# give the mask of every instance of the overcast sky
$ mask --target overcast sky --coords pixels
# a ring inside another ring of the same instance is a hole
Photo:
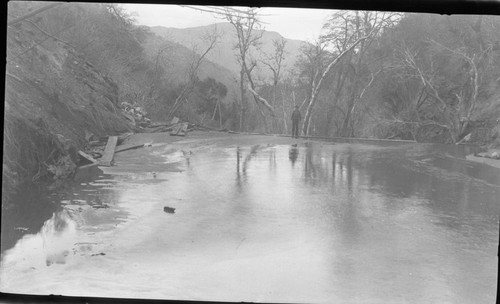
[[[322,26],[332,12],[331,10],[309,9],[277,8],[262,8],[258,11],[262,14],[261,20],[265,29],[269,31],[276,31],[286,38],[302,40],[312,42],[318,37]],[[173,5],[141,4],[125,4],[121,5],[130,13],[136,13],[137,24],[151,26],[160,26],[182,28],[201,26],[226,21],[216,17],[212,14],[195,10],[190,8]]]

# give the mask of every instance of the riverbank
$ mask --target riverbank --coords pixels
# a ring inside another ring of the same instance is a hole
[[[500,169],[500,149],[489,149],[485,152],[481,152],[476,155],[467,155],[466,158],[467,160],[480,163],[486,164]]]

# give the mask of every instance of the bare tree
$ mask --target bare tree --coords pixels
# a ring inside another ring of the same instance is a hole
[[[304,120],[302,133],[308,136],[309,132],[310,122],[312,114],[313,109],[318,97],[318,95],[322,87],[324,80],[326,77],[337,63],[360,43],[365,40],[369,38],[374,33],[369,31],[368,35],[360,37],[350,45],[344,50],[331,60],[322,73],[319,70],[313,75],[311,88],[311,92],[307,100],[305,100],[305,105],[307,106]]]
[[[466,72],[467,78],[464,84],[459,87],[451,88],[443,83],[435,67],[434,59],[430,57],[430,65],[426,70],[416,57],[418,56],[407,47],[404,51],[404,62],[414,71],[415,75],[421,82],[426,92],[435,103],[435,105],[442,114],[442,119],[445,121],[441,123],[436,120],[426,122],[427,124],[432,123],[440,126],[448,130],[453,142],[457,142],[464,134],[470,122],[477,104],[480,88],[480,72],[478,68],[479,63],[490,50],[491,46],[478,53],[467,53],[464,48],[450,48],[434,40],[429,40],[428,43],[458,59],[466,68]]]
[[[273,40],[274,53],[266,56],[266,59],[261,62],[268,67],[272,71],[273,75],[273,104],[276,108],[276,101],[277,87],[281,77],[281,71],[283,67],[283,61],[286,55],[285,48],[287,40],[282,37],[278,39]],[[286,132],[287,127],[286,126],[286,116],[284,98],[282,98],[283,127]]]
[[[349,53],[348,65],[351,67],[343,72],[353,74],[350,80],[351,85],[350,94],[346,101],[340,134],[343,136],[352,136],[353,131],[352,122],[352,117],[358,104],[369,87],[373,84],[375,77],[380,71],[370,71],[369,63],[366,62],[367,54],[370,47],[375,40],[374,38],[386,29],[397,23],[402,14],[379,12],[358,11],[354,12],[338,12],[332,15],[329,21],[325,24],[324,28],[327,32],[322,37],[325,41],[335,48],[338,54],[346,54],[345,50],[355,50]],[[345,79],[339,78],[337,85],[337,96],[342,88]]]
[[[188,71],[188,78],[187,82],[183,87],[181,91],[175,100],[174,104],[170,110],[168,115],[168,119],[172,118],[175,113],[180,107],[188,98],[190,93],[192,92],[197,79],[197,74],[200,66],[206,56],[210,51],[214,49],[219,40],[220,36],[215,27],[213,32],[206,34],[205,39],[208,45],[198,56],[197,50],[197,46],[193,46],[193,55],[194,57],[191,63],[190,67]]]
[[[252,71],[257,66],[257,62],[252,57],[250,53],[250,48],[258,46],[264,31],[258,32],[261,26],[258,17],[258,12],[255,8],[250,8],[243,11],[225,8],[225,17],[228,22],[232,24],[236,32],[237,41],[235,48],[238,52],[236,56],[237,60],[241,67],[240,72],[240,100],[241,104],[240,117],[240,129],[244,128],[245,113],[247,109],[246,98],[246,88],[245,83],[248,82],[248,89],[252,94],[256,103],[259,112],[264,120],[266,131],[268,130],[266,118],[264,113],[260,106],[261,104],[271,112],[274,117],[274,110],[267,100],[261,97],[256,91],[255,84],[252,78]]]
[[[261,29],[261,23],[259,19],[261,15],[256,8],[248,8],[244,9],[240,8],[206,6],[202,8],[193,6],[185,6],[198,10],[211,13],[223,18],[233,25],[236,32],[237,43],[234,48],[238,51],[236,58],[241,67],[239,76],[240,94],[239,129],[242,130],[245,125],[245,118],[248,105],[246,98],[247,90],[252,94],[258,110],[264,121],[266,130],[268,129],[267,124],[266,117],[261,107],[262,105],[274,118],[274,109],[265,98],[262,97],[257,93],[255,84],[252,75],[252,71],[257,65],[256,60],[252,58],[250,51],[252,47],[258,47],[261,38],[264,32],[259,30]]]

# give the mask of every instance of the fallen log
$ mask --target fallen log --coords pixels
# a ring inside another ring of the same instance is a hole
[[[155,128],[160,127],[170,126],[172,124],[170,123],[152,123],[148,126],[151,128]]]
[[[178,123],[179,123],[179,118],[175,117],[169,122],[158,122],[150,123],[149,126],[151,128],[164,127],[168,126],[172,126]]]
[[[146,144],[142,143],[140,144],[135,144],[121,145],[117,147],[116,146],[115,153],[116,153],[128,150],[139,148],[144,146]]]
[[[174,129],[174,126],[171,126],[167,127],[161,127],[156,129],[150,132],[153,133],[166,132],[170,131]]]
[[[216,131],[216,129],[208,127],[201,125],[196,125],[192,128],[199,130],[207,130]]]

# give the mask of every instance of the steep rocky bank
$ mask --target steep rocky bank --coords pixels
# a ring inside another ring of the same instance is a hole
[[[4,124],[4,149],[2,186],[4,193],[27,181],[51,181],[72,173],[72,169],[78,161],[76,150],[84,148],[86,135],[91,134],[101,136],[129,131],[131,127],[123,115],[118,105],[118,87],[112,79],[103,74],[72,46],[68,43],[49,37],[40,44],[39,37],[25,22],[9,27],[7,39],[7,55]]]

